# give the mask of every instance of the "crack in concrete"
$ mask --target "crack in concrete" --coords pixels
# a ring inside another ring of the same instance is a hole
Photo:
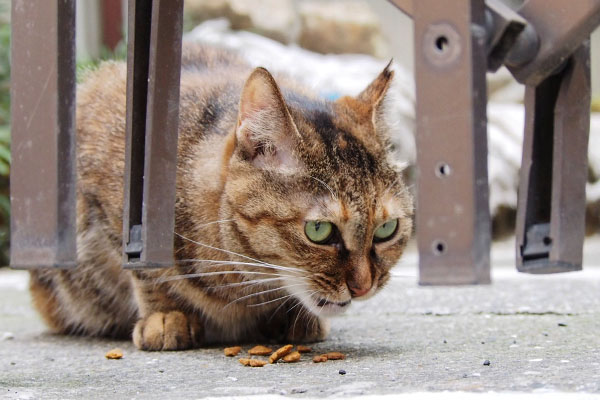
[[[505,316],[517,316],[521,315],[526,316],[542,316],[546,315],[559,316],[566,316],[570,317],[575,316],[579,316],[579,313],[562,312],[550,311],[542,311],[538,312],[532,311],[525,311],[503,312],[499,311],[495,312],[483,311],[478,312],[466,313],[440,313],[428,312],[420,313],[419,315],[433,316],[438,317],[448,317],[466,315],[482,315]]]

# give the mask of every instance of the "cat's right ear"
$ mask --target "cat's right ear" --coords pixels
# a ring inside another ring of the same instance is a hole
[[[258,67],[254,70],[247,80],[241,94],[236,132],[237,146],[242,157],[250,161],[255,165],[262,168],[275,168],[281,171],[288,171],[297,169],[300,165],[294,155],[295,139],[299,137],[297,129],[288,110],[282,95],[272,75],[266,69]]]

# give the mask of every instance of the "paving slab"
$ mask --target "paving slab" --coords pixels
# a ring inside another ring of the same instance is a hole
[[[332,332],[327,341],[313,345],[314,352],[340,351],[347,355],[345,360],[314,364],[307,355],[299,363],[268,365],[262,368],[243,367],[233,358],[225,358],[222,347],[176,352],[144,352],[136,350],[130,342],[49,334],[31,306],[27,287],[27,272],[0,269],[0,397],[15,399],[37,398],[62,399],[142,398],[147,399],[257,396],[261,398],[297,397],[302,398],[341,397],[388,398],[392,394],[419,398],[428,394],[465,395],[531,393],[560,398],[600,398],[600,240],[592,239],[586,245],[586,264],[583,272],[543,276],[518,274],[513,267],[511,241],[504,242],[494,248],[493,285],[450,287],[422,287],[417,285],[416,254],[410,252],[397,268],[389,286],[373,299],[353,304],[347,313],[332,320]],[[107,360],[103,355],[113,347],[120,347],[125,354],[121,360]]]

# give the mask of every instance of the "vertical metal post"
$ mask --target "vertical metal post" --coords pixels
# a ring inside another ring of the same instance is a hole
[[[488,199],[486,119],[486,87],[485,76],[487,64],[486,52],[485,5],[483,0],[421,0],[413,2],[415,30],[415,65],[417,101],[417,235],[420,258],[420,284],[469,284],[489,282],[490,221]]]
[[[75,0],[46,0],[40,1],[12,0],[11,87],[11,124],[12,146],[11,189],[11,267],[16,268],[47,267],[74,267],[76,262],[75,127]]]
[[[183,11],[183,0],[129,0],[129,17],[127,107],[127,130],[124,209],[124,246],[123,262],[125,267],[164,267],[173,265],[173,240],[179,106],[179,89]]]
[[[570,58],[559,72],[545,79],[538,86],[526,86],[526,119],[517,216],[517,267],[519,271],[533,273],[550,273],[580,270],[582,266],[582,251],[585,229],[585,189],[587,178],[587,153],[590,117],[590,54],[589,41],[586,41]]]

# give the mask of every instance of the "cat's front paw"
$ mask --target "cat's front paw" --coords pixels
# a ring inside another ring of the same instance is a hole
[[[330,325],[328,320],[315,316],[301,321],[297,321],[291,320],[286,335],[286,340],[293,343],[309,343],[323,341],[329,333]]]
[[[173,311],[169,312],[155,312],[145,318],[139,320],[136,325],[133,332],[133,341],[137,348],[149,351],[172,350],[182,350],[197,347],[201,344],[203,332],[200,322],[195,319],[190,317],[179,311]]]

